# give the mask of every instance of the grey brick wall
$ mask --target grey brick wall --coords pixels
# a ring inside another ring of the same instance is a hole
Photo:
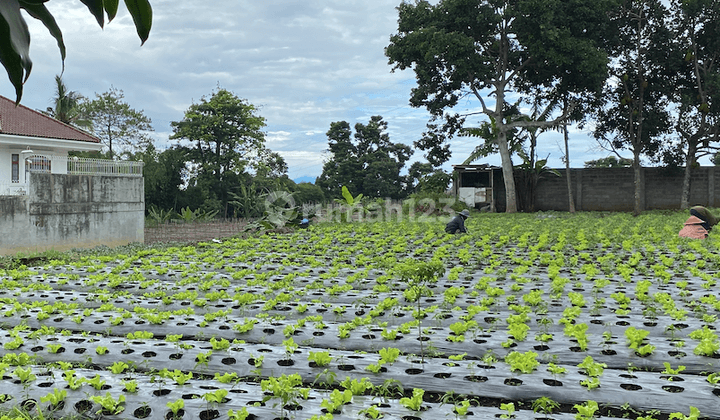
[[[634,177],[632,168],[585,168],[570,170],[572,188],[576,209],[580,211],[632,211],[634,206]],[[644,184],[641,199],[644,204],[644,209],[679,209],[680,205],[684,168],[674,169],[654,168],[641,168],[642,174],[641,180]],[[559,211],[569,211],[566,169],[557,169],[561,176],[545,175],[538,183],[535,206],[538,211],[554,210]],[[690,197],[689,201],[690,205],[703,205],[711,207],[720,207],[720,172],[713,167],[700,167],[693,170],[691,181]],[[495,171],[495,195],[497,211],[505,211],[505,192],[501,171]]]

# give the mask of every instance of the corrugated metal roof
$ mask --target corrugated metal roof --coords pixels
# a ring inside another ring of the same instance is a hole
[[[0,134],[7,134],[23,136],[71,140],[95,143],[101,142],[97,137],[36,111],[21,105],[15,106],[14,101],[0,95]]]

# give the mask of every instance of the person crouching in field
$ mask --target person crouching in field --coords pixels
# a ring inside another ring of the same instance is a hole
[[[687,219],[679,233],[679,237],[684,237],[696,239],[705,239],[708,235],[712,228],[714,226],[718,223],[718,219],[713,216],[708,209],[702,206],[695,206],[690,209],[690,217]]]
[[[466,209],[457,214],[454,218],[447,223],[445,230],[446,232],[451,234],[460,233],[468,233],[464,223],[465,221],[470,215],[469,211]]]

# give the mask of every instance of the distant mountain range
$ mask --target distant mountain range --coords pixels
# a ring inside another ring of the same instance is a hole
[[[304,176],[293,179],[293,180],[296,184],[299,183],[305,182],[314,184],[316,177],[308,176]]]

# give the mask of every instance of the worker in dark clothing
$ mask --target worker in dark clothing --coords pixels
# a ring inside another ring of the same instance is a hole
[[[465,221],[470,215],[469,211],[466,209],[457,214],[451,221],[447,223],[445,230],[446,232],[451,234],[460,233],[467,233],[467,230],[465,226]]]
[[[681,237],[696,239],[703,239],[707,238],[713,226],[714,226],[718,223],[718,219],[713,216],[708,209],[702,206],[695,206],[690,209],[690,217],[687,219],[679,233],[680,238]]]
[[[702,206],[695,206],[690,209],[691,216],[696,216],[704,222],[702,225],[708,232],[719,222],[712,214],[708,209]]]

